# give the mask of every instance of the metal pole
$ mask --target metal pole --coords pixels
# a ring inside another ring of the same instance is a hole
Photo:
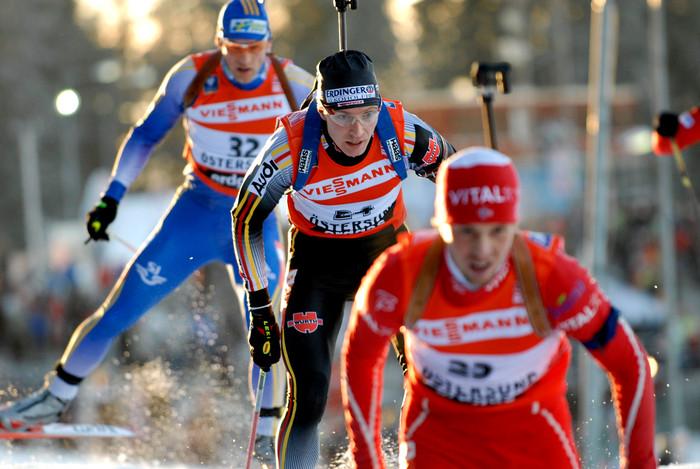
[[[338,13],[339,51],[345,51],[347,48],[347,38],[346,21],[345,14],[348,6],[352,9],[357,9],[357,0],[333,0],[334,5]]]
[[[615,76],[614,64],[617,48],[617,7],[614,0],[592,0],[591,5],[591,16],[588,107],[586,123],[587,136],[586,147],[586,171],[584,241],[584,260],[604,289],[605,287],[607,252],[609,180],[609,159],[611,115],[610,108]],[[581,353],[579,357],[580,372],[579,393],[580,412],[579,419],[584,430],[585,443],[582,447],[585,465],[596,466],[600,463],[602,418],[603,376],[588,355]]]
[[[46,270],[46,246],[44,228],[44,222],[42,213],[40,172],[38,156],[38,132],[34,122],[24,122],[17,127],[19,161],[22,193],[22,202],[26,248],[29,256],[33,276],[35,281],[41,281]]]
[[[256,391],[254,411],[251,420],[251,428],[247,450],[245,469],[250,469],[253,457],[257,433],[257,429],[260,417],[260,413],[262,404],[264,387],[267,372],[261,369],[260,368]]]
[[[473,62],[470,67],[470,75],[472,79],[472,83],[478,91],[481,104],[481,109],[482,123],[485,145],[493,149],[497,148],[495,124],[495,118],[493,108],[493,102],[495,93],[499,91],[505,94],[510,93],[510,82],[509,78],[510,66],[508,62],[489,63],[481,62]]]
[[[345,51],[347,43],[347,36],[345,14],[345,9],[341,9],[343,10],[338,10],[338,15],[339,49],[341,51]]]
[[[76,120],[76,115],[60,117],[62,128],[61,142],[62,152],[62,158],[61,175],[63,190],[63,216],[67,219],[74,219],[78,214],[81,184],[79,156],[78,133]]]
[[[661,291],[663,295],[667,318],[665,330],[667,349],[667,365],[665,370],[668,385],[666,399],[668,406],[670,427],[673,435],[678,436],[684,425],[682,380],[680,374],[680,350],[682,333],[680,327],[677,281],[677,255],[674,243],[673,160],[669,158],[656,158],[658,173],[659,227],[662,261],[662,280]],[[655,113],[669,108],[669,97],[667,49],[663,0],[648,0],[649,14],[650,67],[652,107]]]
[[[481,109],[483,133],[486,146],[490,148],[497,149],[497,144],[495,132],[495,120],[493,112],[493,93],[486,92],[481,97],[482,104]]]

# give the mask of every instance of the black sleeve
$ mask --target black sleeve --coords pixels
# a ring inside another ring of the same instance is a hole
[[[455,148],[440,134],[435,130],[416,116],[409,113],[405,113],[406,121],[406,128],[407,136],[414,132],[415,136],[413,147],[408,157],[409,167],[414,170],[418,176],[434,180],[438,168],[442,161],[455,152]]]

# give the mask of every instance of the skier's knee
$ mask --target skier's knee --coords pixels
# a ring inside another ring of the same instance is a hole
[[[309,377],[307,382],[303,384],[304,392],[297,393],[297,397],[299,409],[296,419],[305,421],[307,423],[319,423],[323,415],[326,406],[329,380],[325,374],[321,373],[314,373]]]

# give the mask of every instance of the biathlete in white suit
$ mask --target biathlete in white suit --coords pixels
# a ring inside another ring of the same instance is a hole
[[[195,270],[213,261],[226,263],[234,288],[242,284],[233,250],[230,212],[247,169],[275,127],[276,119],[292,111],[290,101],[298,105],[310,92],[314,77],[287,60],[270,57],[271,35],[267,14],[261,0],[232,0],[221,9],[215,41],[217,49],[187,56],[174,66],[166,76],[145,115],[133,128],[123,143],[116,160],[109,184],[100,201],[88,215],[87,227],[91,240],[108,240],[107,228],[115,218],[120,200],[143,169],[154,149],[182,116],[186,132],[184,180],[163,218],[126,267],[112,291],[100,308],[77,328],[55,370],[49,374],[45,386],[30,396],[5,405],[0,411],[0,424],[7,428],[20,428],[33,424],[57,421],[76,395],[80,382],[99,365],[115,338],[134,324],[146,312],[182,283]],[[274,309],[277,313],[285,260],[276,218],[271,212],[263,224],[262,235],[265,241],[266,274]],[[259,435],[267,435],[257,443],[271,458],[273,424],[284,402],[284,371],[274,365],[264,391]],[[286,75],[287,96],[283,88],[285,81],[280,75]],[[250,382],[256,382],[256,367]],[[244,289],[238,288],[240,298]]]

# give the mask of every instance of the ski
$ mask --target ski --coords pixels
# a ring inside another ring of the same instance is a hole
[[[134,432],[127,428],[117,426],[101,424],[79,424],[52,423],[48,424],[32,426],[24,430],[18,431],[8,431],[0,427],[0,440],[52,439],[63,438],[132,438],[136,436]]]

